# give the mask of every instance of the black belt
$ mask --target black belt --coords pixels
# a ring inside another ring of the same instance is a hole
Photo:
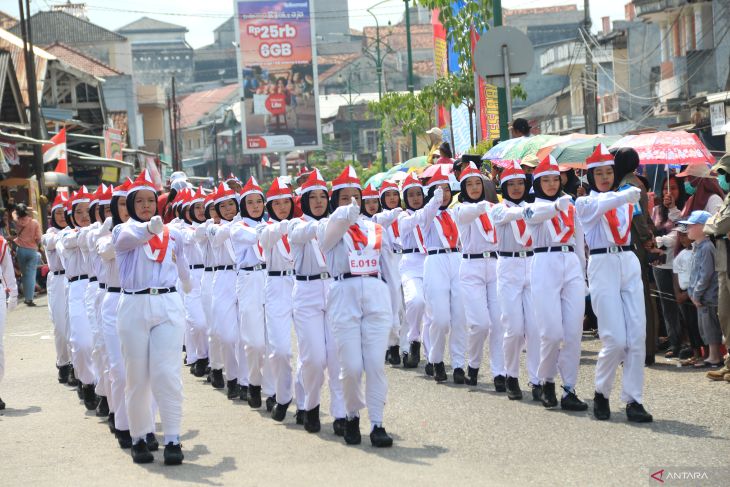
[[[299,281],[306,281],[323,280],[328,279],[332,276],[327,272],[323,272],[323,273],[312,275],[296,275],[296,280]]]
[[[575,252],[574,246],[570,245],[564,245],[562,246],[540,247],[534,249],[534,253],[540,253],[561,252],[565,253],[568,252]]]
[[[497,253],[501,257],[518,257],[522,258],[534,256],[534,252],[531,250],[527,251],[509,252],[503,252],[501,251]]]
[[[588,250],[590,255],[609,254],[616,254],[616,253],[632,251],[632,247],[630,246],[612,246],[605,248],[600,248]]]
[[[439,249],[435,249],[426,251],[428,255],[448,254],[452,253],[459,252],[459,248],[443,248]]]
[[[407,254],[416,253],[420,252],[420,250],[416,248],[413,248],[409,249],[403,249],[399,252],[396,253]]]
[[[214,267],[215,271],[228,270],[235,270],[235,266],[233,265],[222,265]]]
[[[204,264],[198,264],[194,265],[189,265],[189,269],[191,270],[198,269],[203,269],[205,268]]]
[[[266,269],[266,265],[265,263],[261,263],[253,266],[245,267],[241,267],[240,270],[247,272],[255,271],[264,270]]]
[[[162,294],[173,293],[177,291],[174,286],[169,288],[150,288],[138,291],[130,291],[124,290],[122,293],[132,295],[144,295],[148,294],[155,295]]]
[[[88,275],[80,275],[76,276],[68,278],[68,282],[74,282],[79,280],[88,279]]]
[[[90,277],[89,280],[89,282],[95,282],[97,281],[97,277]]]
[[[209,272],[210,272],[214,271],[214,267],[204,267],[204,271]]]
[[[497,259],[498,257],[498,253],[493,251],[485,251],[485,252],[473,254],[464,254],[463,253],[462,258],[467,260],[476,259],[492,258]]]
[[[104,283],[99,283],[99,288],[102,289],[106,289],[107,287],[108,286]]]
[[[53,271],[52,274],[55,275],[63,275],[65,274],[65,270],[61,270],[59,271]]]
[[[286,270],[282,271],[269,271],[267,276],[276,277],[290,276],[294,275],[294,270]]]
[[[121,287],[108,287],[107,290],[107,292],[115,293],[119,293],[122,291]]]
[[[379,273],[365,274],[353,274],[348,272],[334,277],[334,281],[340,281],[346,279],[361,277],[367,277],[380,279],[386,282]]]

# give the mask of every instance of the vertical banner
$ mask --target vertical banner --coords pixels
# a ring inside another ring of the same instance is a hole
[[[432,12],[432,17],[431,22],[433,27],[434,37],[434,62],[436,71],[435,76],[436,79],[445,77],[449,74],[448,55],[448,46],[446,36],[446,30],[439,20],[439,10],[435,8]],[[444,127],[450,123],[448,107],[438,106],[437,123],[438,127]]]
[[[236,0],[234,4],[236,19],[235,25],[238,42],[238,68],[242,102],[241,119],[244,145],[243,152],[248,154],[295,150],[315,150],[321,148],[321,131],[318,102],[318,84],[312,0]]]
[[[477,126],[478,142],[482,140],[494,140],[500,138],[499,123],[499,114],[497,92],[497,87],[486,83],[484,79],[477,73],[473,62],[475,85],[475,109],[477,116]],[[472,28],[471,37],[472,54],[481,36]]]
[[[124,143],[121,129],[108,128],[104,130],[104,154],[101,156],[111,159],[122,161],[123,159],[123,147]]]

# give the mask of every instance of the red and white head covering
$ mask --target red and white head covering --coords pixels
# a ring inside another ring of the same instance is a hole
[[[317,190],[328,191],[326,183],[319,170],[315,168],[314,170],[310,172],[308,177],[306,181],[301,185],[301,194]]]
[[[377,190],[371,185],[373,184],[368,184],[362,191],[362,200],[371,199],[377,199],[379,198],[379,194]]]
[[[204,207],[207,207],[213,204],[216,196],[216,191],[215,188],[212,192],[205,196],[204,201]]]
[[[58,192],[52,204],[51,213],[57,209],[62,208],[66,209],[66,207],[68,200],[68,194],[65,192]]]
[[[423,186],[420,181],[416,176],[414,172],[410,172],[402,183],[401,190],[404,197],[406,192],[409,188],[417,187],[423,190]]]
[[[446,184],[448,185],[450,183],[448,174],[444,167],[440,167],[438,171],[429,179],[426,189],[430,189],[432,187],[439,185]]]
[[[237,195],[235,191],[228,186],[225,182],[221,182],[217,188],[216,195],[215,194],[214,204],[218,204],[226,200],[231,198],[236,199]]]
[[[150,191],[157,194],[154,182],[150,174],[147,169],[144,169],[137,177],[134,181],[130,186],[128,190],[128,196],[132,194],[137,191],[144,190]]]
[[[388,191],[395,191],[396,193],[399,191],[398,186],[394,181],[386,180],[384,181],[383,181],[379,189],[379,196],[381,197]]]
[[[92,195],[88,191],[85,185],[75,192],[70,201],[71,208],[72,207],[77,204],[84,203],[91,203]]]
[[[102,205],[109,205],[111,202],[112,197],[114,188],[113,185],[108,185],[105,190],[98,198],[99,204]]]
[[[122,196],[126,197],[129,189],[134,182],[128,177],[124,182],[113,189],[112,196],[116,196],[120,197]]]
[[[333,192],[340,189],[349,188],[353,188],[362,189],[360,181],[357,175],[355,169],[351,166],[347,166],[339,176],[332,181],[332,190]]]
[[[234,182],[239,184],[243,184],[242,183],[239,178],[236,177],[233,173],[229,173],[228,177],[224,180],[224,183],[228,184],[230,182]]]
[[[266,200],[267,202],[280,199],[289,198],[293,198],[291,190],[281,179],[281,177],[276,177],[272,183],[266,194]]]
[[[503,184],[510,180],[515,179],[526,179],[525,172],[521,167],[518,161],[514,161],[513,166],[505,168],[501,174],[500,179],[500,184]]]
[[[256,179],[252,175],[248,180],[245,185],[242,189],[241,196],[241,201],[250,194],[258,194],[264,197],[264,193],[262,189],[259,185]]]
[[[614,165],[614,158],[603,143],[599,143],[592,154],[586,158],[586,165],[587,169],[593,169],[599,167],[605,166]]]
[[[550,154],[549,154],[541,160],[535,169],[533,173],[533,178],[536,179],[542,176],[546,176],[550,175],[559,176],[560,174],[560,168],[555,158]]]
[[[193,205],[197,203],[204,202],[205,196],[202,191],[202,187],[199,186],[194,194],[189,193],[189,197],[184,204],[184,206],[188,206]]]
[[[478,177],[483,178],[482,174],[474,163],[475,162],[469,162],[468,166],[464,169],[462,171],[460,175],[459,182],[461,183],[466,179],[470,177]]]
[[[176,208],[185,203],[186,199],[190,194],[190,190],[188,188],[184,188],[178,193],[177,194],[173,202],[172,207]]]
[[[100,203],[100,200],[107,188],[105,184],[103,183],[99,185],[98,185],[96,189],[92,195],[91,196],[90,203],[89,201],[90,206],[96,205]]]

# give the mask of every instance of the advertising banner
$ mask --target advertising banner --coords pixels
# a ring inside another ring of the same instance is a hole
[[[122,161],[123,159],[123,150],[124,142],[122,132],[120,129],[108,128],[104,130],[104,152],[101,156],[111,159]]]
[[[312,16],[312,0],[236,0],[235,5],[239,76],[242,94],[241,119],[245,153],[266,153],[295,150],[315,150],[321,148],[321,128],[319,116],[316,52],[314,41],[314,24]]]

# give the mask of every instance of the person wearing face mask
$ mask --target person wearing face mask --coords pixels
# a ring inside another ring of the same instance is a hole
[[[686,193],[689,197],[681,212],[682,217],[686,218],[694,211],[705,211],[714,214],[718,211],[722,204],[724,196],[724,192],[719,183],[719,177],[717,180],[712,176],[710,168],[703,164],[693,164],[688,166],[676,176],[684,178],[684,188]],[[727,180],[723,178],[725,184],[727,185]]]
[[[535,253],[530,271],[533,307],[540,336],[540,363],[537,371],[541,387],[540,399],[544,407],[552,408],[558,405],[555,389],[555,377],[559,371],[562,378],[564,391],[560,401],[560,409],[572,411],[585,411],[588,405],[577,397],[575,390],[578,378],[585,300],[585,260],[583,231],[579,221],[575,217],[575,209],[571,196],[562,192],[559,167],[553,156],[547,155],[538,165],[533,174],[535,201],[524,210],[525,220],[531,231]]]
[[[623,371],[621,400],[627,403],[626,410],[627,420],[634,422],[651,422],[653,417],[642,406],[644,374],[646,322],[640,264],[631,247],[633,206],[640,203],[641,190],[634,186],[615,192],[616,182],[613,157],[600,144],[587,160],[588,176],[591,192],[586,196],[578,198],[575,205],[577,217],[583,227],[590,256],[587,268],[588,281],[592,307],[597,317],[599,333],[602,345],[596,365],[594,415],[597,420],[608,420],[610,416],[609,398],[619,365],[623,362]]]

